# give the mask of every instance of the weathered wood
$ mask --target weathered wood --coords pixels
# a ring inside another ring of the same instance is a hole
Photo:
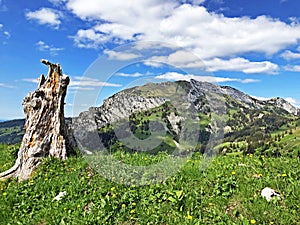
[[[24,99],[23,103],[24,111],[26,115],[25,132],[15,165],[10,169],[0,174],[0,178],[3,179],[11,177],[17,177],[21,181],[29,178],[34,170],[41,162],[43,158],[51,156],[65,160],[67,157],[67,146],[68,148],[67,131],[64,116],[64,100],[66,95],[67,87],[70,81],[69,77],[62,74],[61,68],[59,64],[53,64],[46,60],[41,60],[41,62],[48,66],[49,70],[46,79],[43,74],[40,76],[37,90],[27,95]]]

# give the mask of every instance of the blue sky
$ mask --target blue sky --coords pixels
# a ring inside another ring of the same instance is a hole
[[[296,0],[180,0],[109,0],[37,0],[33,1],[17,0],[0,0],[0,90],[1,98],[0,119],[24,118],[22,102],[27,93],[36,89],[36,80],[41,73],[47,74],[47,68],[38,61],[43,58],[60,63],[64,73],[70,75],[71,81],[66,102],[66,115],[71,116],[93,105],[100,105],[103,99],[122,89],[142,83],[182,79],[187,80],[191,78],[235,87],[253,96],[263,99],[278,96],[283,97],[295,105],[300,105],[300,28],[300,2]]]

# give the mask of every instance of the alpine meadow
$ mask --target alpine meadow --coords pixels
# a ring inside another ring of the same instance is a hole
[[[103,225],[204,225],[208,224],[241,225],[300,225],[300,36],[300,0],[239,0],[109,0],[52,0],[18,1],[0,0],[0,213],[0,225]]]

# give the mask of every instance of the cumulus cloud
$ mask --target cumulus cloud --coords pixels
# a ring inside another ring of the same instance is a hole
[[[50,53],[50,54],[54,56],[57,55],[59,54],[57,53],[65,49],[61,48],[59,48],[47,45],[45,42],[41,41],[40,41],[36,43],[37,46],[39,51],[45,52],[45,51]]]
[[[300,54],[298,51],[297,53],[295,52],[289,51],[291,50],[287,50],[281,54],[281,57],[287,60],[295,59],[299,59],[300,58]]]
[[[247,74],[262,73],[270,74],[274,74],[278,72],[279,68],[279,66],[278,65],[268,61],[258,62],[250,62],[249,60],[242,58],[238,57],[240,58],[234,58],[227,60],[216,58],[212,60],[207,60],[204,62],[208,69],[207,70],[211,72],[220,71],[218,70],[233,71],[241,71]]]
[[[105,49],[104,54],[106,54],[110,60],[118,60],[123,61],[135,59],[140,57],[140,55],[135,53],[128,52],[124,52],[111,50],[106,50]]]
[[[175,80],[182,80],[189,81],[192,79],[199,81],[206,82],[216,83],[227,82],[233,82],[248,83],[259,82],[259,80],[249,79],[244,79],[246,80],[234,78],[221,77],[207,76],[202,76],[191,74],[183,74],[176,72],[167,72],[167,73],[160,75],[159,75],[154,78],[158,79]]]
[[[56,29],[58,29],[60,24],[61,24],[61,20],[62,14],[59,12],[53,9],[47,8],[41,8],[40,10],[27,12],[25,15],[27,19],[32,20],[36,20],[39,24],[44,25],[48,25],[53,27]]]
[[[300,65],[286,65],[288,66],[284,66],[284,70],[292,72],[300,72]]]
[[[202,68],[209,72],[214,72],[223,70],[224,71],[241,71],[247,74],[263,73],[270,74],[276,74],[279,69],[278,65],[268,61],[256,62],[252,62],[244,58],[239,57],[235,58],[227,59],[217,58],[201,60],[192,53],[187,51],[180,50],[165,56],[154,56],[145,61],[144,64],[149,66],[158,67],[162,65],[161,63],[164,63],[183,68]]]
[[[264,16],[260,16],[256,18],[243,17],[239,18],[228,18],[221,14],[211,13],[206,10],[203,6],[199,6],[195,4],[186,4],[180,5],[178,1],[139,0],[125,1],[114,0],[105,2],[98,0],[69,0],[66,7],[83,20],[87,19],[98,21],[107,21],[91,29],[98,34],[104,34],[109,40],[113,41],[113,38],[128,40],[161,40],[191,49],[195,53],[202,59],[218,57],[230,56],[247,52],[261,52],[267,54],[272,54],[291,44],[295,44],[300,37],[300,25],[296,25],[288,24],[272,18]]]

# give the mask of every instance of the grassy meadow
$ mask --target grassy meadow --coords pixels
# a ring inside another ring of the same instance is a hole
[[[299,157],[267,157],[255,155],[230,154],[218,156],[211,161],[204,170],[200,169],[203,162],[202,154],[195,153],[192,158],[188,159],[182,169],[174,176],[161,183],[142,186],[136,186],[133,181],[132,185],[124,185],[105,178],[91,168],[83,157],[79,154],[69,157],[65,162],[51,158],[45,159],[40,167],[29,180],[19,183],[15,180],[0,181],[0,224],[101,224],[242,224],[300,224],[299,206],[300,186],[300,176]],[[163,154],[151,155],[144,153],[139,153],[114,152],[115,159],[120,159],[129,164],[147,165],[157,162],[157,157],[164,157]],[[4,171],[13,164],[18,146],[0,145],[0,171]],[[265,187],[273,188],[281,194],[281,199],[273,199],[269,202],[260,196],[260,192]],[[52,199],[64,190],[66,194],[59,202]]]

